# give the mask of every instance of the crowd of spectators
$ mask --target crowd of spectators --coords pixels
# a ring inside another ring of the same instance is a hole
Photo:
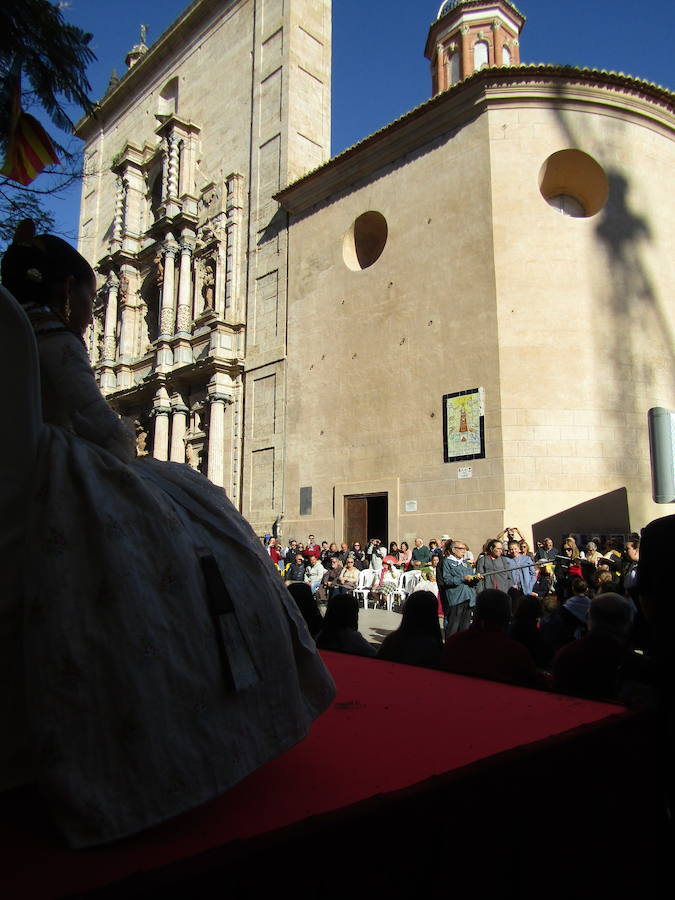
[[[508,528],[494,538],[488,539],[475,557],[466,542],[444,535],[438,540],[390,543],[388,547],[375,537],[363,548],[360,543],[317,543],[311,534],[306,544],[291,540],[286,547],[272,537],[266,541],[268,552],[298,604],[319,647],[400,662],[591,697],[620,700],[645,705],[654,701],[657,680],[651,659],[649,635],[639,602],[638,583],[640,538],[634,533],[626,539],[598,536],[579,543],[579,535],[566,535],[557,548],[552,538],[543,538],[532,551],[518,528]],[[391,591],[396,591],[402,617],[398,629],[387,636],[377,651],[358,631],[359,602],[355,593],[359,583],[361,596],[383,605]],[[411,581],[402,579],[407,572],[419,573]]]

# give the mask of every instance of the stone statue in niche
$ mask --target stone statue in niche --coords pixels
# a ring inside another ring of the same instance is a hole
[[[119,282],[118,293],[118,297],[120,301],[125,301],[127,297],[129,288],[129,280],[126,275],[122,275]]]
[[[164,269],[163,266],[163,259],[161,251],[158,251],[153,261],[155,265],[156,269],[156,283],[160,286],[163,282]]]
[[[206,263],[202,281],[202,296],[204,300],[204,310],[210,310],[214,308],[215,284],[215,271],[212,263]]]
[[[136,434],[136,441],[137,457],[143,457],[148,455],[147,447],[148,433],[143,426],[140,419],[133,420]]]

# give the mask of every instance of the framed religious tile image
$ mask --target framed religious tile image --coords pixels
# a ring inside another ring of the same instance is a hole
[[[483,388],[470,389],[443,395],[443,428],[444,462],[451,462],[485,458],[484,423],[484,402]]]

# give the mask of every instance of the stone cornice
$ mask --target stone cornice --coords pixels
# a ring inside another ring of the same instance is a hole
[[[208,27],[210,14],[222,12],[225,7],[243,4],[247,0],[194,0],[181,16],[172,23],[152,45],[144,56],[122,76],[115,88],[94,105],[92,112],[81,118],[75,125],[74,134],[85,142],[100,127],[99,119],[108,120],[124,107],[124,105],[141,93],[145,84],[153,79],[156,73],[166,61],[176,60],[188,44],[190,36]]]
[[[461,127],[493,106],[506,105],[517,107],[532,105],[558,107],[605,109],[610,114],[639,120],[656,130],[675,138],[675,95],[663,88],[625,75],[578,68],[543,65],[486,68],[432,98],[280,191],[273,197],[292,214],[303,212],[334,194],[346,189],[378,170],[446,133]]]

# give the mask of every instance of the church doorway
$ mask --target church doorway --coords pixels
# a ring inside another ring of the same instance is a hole
[[[344,497],[344,540],[350,548],[354,542],[360,542],[364,550],[370,538],[379,538],[384,546],[388,546],[388,493],[374,493],[370,494],[353,495]]]

